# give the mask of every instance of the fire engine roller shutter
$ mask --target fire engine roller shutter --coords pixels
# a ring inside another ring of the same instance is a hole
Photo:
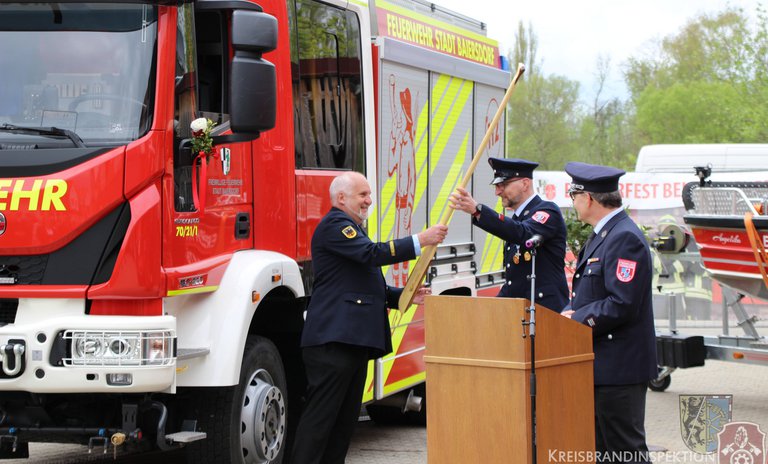
[[[428,72],[417,68],[385,61],[382,65],[380,79],[381,91],[379,104],[380,110],[379,119],[380,123],[378,164],[379,204],[377,209],[380,227],[380,241],[386,241],[420,232],[425,227],[427,218],[428,136]],[[384,270],[389,284],[403,286],[404,282],[395,282],[401,274],[401,266],[396,270],[389,266]]]
[[[397,185],[396,171],[390,177],[389,154],[398,115],[392,112],[400,112],[404,132],[406,123],[402,108],[404,104],[411,107],[413,122],[413,148],[417,178],[412,215],[411,234],[424,229],[430,214],[429,224],[438,223],[440,212],[430,215],[435,208],[435,194],[448,189],[441,201],[444,207],[448,196],[461,177],[448,184],[444,174],[452,169],[450,163],[457,163],[455,169],[465,173],[475,149],[485,133],[473,134],[473,82],[484,83],[502,96],[511,77],[508,72],[469,62],[392,39],[379,37],[375,40],[379,48],[378,120],[379,124],[377,161],[379,197],[370,216],[379,220],[369,221],[368,232],[382,242],[395,238],[396,219]],[[414,353],[394,361],[391,356],[385,358],[382,365],[385,395],[425,380],[420,350],[413,342],[420,337],[406,337],[407,332],[423,330],[423,318],[418,311],[390,311],[390,323],[393,328],[392,339],[394,354]],[[461,144],[451,139],[452,134],[447,130],[438,135],[430,122],[434,120],[435,112],[442,111],[441,116],[446,117],[446,111],[453,111],[447,100],[439,103],[430,100],[430,91],[436,87],[443,72],[441,85],[445,87],[453,79],[454,95],[459,84],[463,87],[461,111],[456,120],[451,122],[454,131],[460,131],[469,137],[461,156],[450,150]],[[451,229],[460,229],[456,236],[449,235],[448,240],[469,242],[473,232],[469,216],[459,212],[451,222]],[[403,285],[405,282],[395,282],[395,275],[407,276],[408,268],[384,268],[389,285]],[[442,142],[442,173],[435,173],[435,146]],[[373,400],[373,376],[368,375],[363,401]],[[410,105],[399,96],[406,88],[410,91]],[[394,105],[392,100],[393,90],[389,85],[389,75],[395,76]]]
[[[380,69],[379,119],[380,123],[378,163],[379,207],[377,208],[381,241],[385,241],[419,232],[425,228],[428,211],[427,185],[428,181],[428,166],[429,72],[416,67],[384,61]],[[421,357],[418,350],[416,355],[405,356],[394,362],[389,355],[382,364],[383,376],[385,380],[384,393],[389,394],[401,388],[424,380],[423,367],[414,368],[414,357]],[[419,348],[414,343],[414,337],[405,337],[411,330],[423,330],[423,318],[416,317],[416,311],[390,311],[389,317],[392,330],[393,352],[401,354]],[[383,268],[388,284],[396,286],[404,286],[414,261],[409,262]],[[372,376],[368,376],[364,400],[373,399]]]
[[[430,225],[438,223],[448,206],[448,198],[465,175],[473,156],[472,113],[474,82],[445,74],[431,73],[430,80],[431,101],[429,141],[430,149],[430,175],[429,179]],[[459,213],[452,220],[444,245],[470,242],[472,225],[467,215]]]
[[[473,178],[473,196],[478,202],[491,207],[500,212],[502,208],[500,200],[495,194],[495,190],[490,184],[492,177],[492,170],[488,162],[488,157],[505,158],[505,136],[506,118],[504,114],[499,122],[496,132],[492,136],[476,169]],[[478,149],[489,124],[496,112],[505,92],[504,88],[499,88],[483,84],[476,84],[475,93],[475,109],[473,154]],[[478,274],[485,274],[495,271],[500,271],[503,267],[503,240],[475,227],[473,234],[476,250],[475,258]]]

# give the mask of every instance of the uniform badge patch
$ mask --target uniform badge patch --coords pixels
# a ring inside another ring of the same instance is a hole
[[[343,234],[346,238],[351,239],[356,237],[357,235],[357,231],[354,227],[350,226],[346,226],[342,231]]]
[[[542,224],[546,223],[550,216],[550,214],[544,211],[538,211],[533,215],[531,219]]]
[[[501,213],[498,216],[499,220],[503,222],[505,219],[505,215]]]
[[[630,282],[634,278],[637,263],[634,261],[619,259],[617,264],[616,275],[620,282]]]

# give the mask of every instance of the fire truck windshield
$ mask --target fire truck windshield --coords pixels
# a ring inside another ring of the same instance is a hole
[[[86,146],[115,145],[137,139],[149,129],[152,115],[157,27],[157,7],[145,4],[113,3],[0,3],[0,120],[0,124],[31,128],[37,127],[62,129],[76,134]],[[72,146],[72,137],[51,138],[37,130],[21,131],[0,131],[0,144],[36,144],[40,147]]]

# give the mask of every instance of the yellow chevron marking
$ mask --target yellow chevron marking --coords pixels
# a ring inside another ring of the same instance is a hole
[[[380,194],[381,212],[383,216],[381,222],[381,228],[379,241],[383,242],[393,239],[393,235],[396,213],[395,199],[397,183],[396,176],[394,175],[388,178],[383,187]]]
[[[429,119],[429,113],[426,104],[419,115],[416,136],[416,140],[421,140],[417,147],[416,156],[416,161],[415,165],[417,174],[416,189],[414,200],[414,213],[419,204],[428,185],[428,173],[426,168],[427,164],[429,148],[429,143],[426,136]]]
[[[388,356],[393,356],[398,353],[401,345],[416,312],[415,308],[412,308],[406,311],[390,310],[389,313],[390,327],[392,327],[392,337],[393,353]],[[385,382],[385,390],[387,384],[386,379],[388,379],[393,366],[396,361],[392,360],[391,362],[386,362],[383,367]],[[416,336],[412,330],[411,336]],[[421,322],[423,325],[423,319],[416,322]]]
[[[396,360],[391,358],[397,353],[412,323],[423,323],[423,319],[412,321],[416,313],[415,308],[407,311],[389,310],[390,327],[393,327],[392,334],[392,338],[393,352],[387,355],[388,359],[383,363],[384,389],[385,392],[393,391],[394,387],[387,384],[387,380]],[[374,362],[369,362],[366,383],[366,387],[363,397],[364,402],[374,400]],[[408,385],[409,379],[414,379],[412,385],[419,383],[417,380],[423,381],[425,377],[425,372],[419,372],[405,380],[401,380],[395,384],[400,385]],[[416,336],[415,332],[411,332],[410,336]]]
[[[460,118],[471,99],[473,88],[473,82],[441,74],[432,89],[433,98],[430,104],[432,119],[431,127],[434,135],[432,140],[426,140],[430,112],[425,105],[418,114],[414,137],[416,156],[417,181],[414,202],[414,213],[417,209],[427,190],[429,180],[436,182],[434,178],[430,178],[443,155],[450,140],[455,137],[462,137],[456,130]],[[430,223],[439,222],[439,217],[447,206],[447,197],[452,192],[462,176],[471,134],[471,128],[466,129],[457,153],[448,153],[453,159],[446,177],[443,181],[434,204],[441,204],[440,211],[430,210]],[[380,240],[385,241],[393,238],[395,219],[394,201],[396,193],[396,181],[392,178],[388,178],[382,187],[380,197],[381,231]],[[392,332],[393,353],[397,353],[409,331],[410,324],[414,323],[415,307],[404,311],[401,307],[401,311],[389,311],[390,327],[395,327]],[[386,382],[397,360],[388,358],[383,365],[383,374],[385,381],[385,392],[391,392],[424,381],[425,373],[419,372],[408,378],[390,385]],[[368,375],[363,401],[373,401],[374,364],[369,362]],[[413,271],[413,266],[409,266],[409,272]],[[429,171],[427,170],[428,156],[429,160]],[[380,159],[380,167],[384,163]]]
[[[175,290],[167,290],[167,296],[174,296],[188,294],[192,294],[212,292],[216,291],[218,288],[218,286],[206,286],[200,287],[185,289]]]
[[[458,156],[447,172],[446,178],[442,185],[433,205],[430,212],[430,220],[432,224],[438,223],[443,214],[444,210],[448,207],[448,197],[455,189],[461,178],[463,178],[463,164]],[[468,129],[458,151],[460,153],[464,153],[469,143],[470,136],[470,132]]]
[[[362,401],[363,403],[371,401],[374,399],[374,392],[373,385],[374,371],[375,359],[368,362],[367,375]]]
[[[489,233],[488,233],[486,238],[482,255],[482,262],[480,272],[483,273],[494,271],[503,268],[503,248],[504,244],[501,239]],[[494,208],[496,211],[503,210],[501,204],[501,200],[499,197]]]
[[[444,77],[451,81],[442,98],[433,100],[433,108],[432,129],[437,135],[432,142],[432,147],[430,161],[430,176],[439,163],[441,158],[459,120],[459,115],[462,114],[472,94],[473,82],[441,75],[438,85]],[[465,154],[460,152],[451,154],[464,161]],[[438,92],[440,86],[436,85],[433,94],[442,95]],[[471,128],[467,128],[467,132],[471,132]]]
[[[428,177],[425,167],[427,163],[429,145],[425,135],[428,129],[429,113],[427,105],[423,105],[418,111],[414,131],[415,167],[417,175],[413,209],[412,214],[416,214],[416,207],[428,184]],[[385,179],[379,195],[381,232],[378,240],[382,242],[394,239],[394,232],[397,214],[395,202],[397,186],[397,177],[393,175]],[[379,155],[379,169],[382,174],[387,174],[386,157],[390,154],[385,152]],[[384,266],[381,271],[387,276],[390,266]],[[412,229],[411,234],[420,232]]]
[[[385,385],[384,391],[385,395],[386,395],[400,391],[408,387],[417,385],[426,381],[426,374],[424,370],[412,376],[391,384]]]
[[[482,258],[483,259],[480,271],[481,273],[485,273],[497,270],[504,264],[501,262],[503,259],[503,241],[497,237],[493,236],[489,234],[484,247]]]

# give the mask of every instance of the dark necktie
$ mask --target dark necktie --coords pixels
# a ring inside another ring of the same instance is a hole
[[[580,249],[578,258],[579,258],[578,262],[581,262],[581,259],[584,255],[591,242],[596,235],[597,234],[593,231],[585,242],[583,247]]]
[[[585,243],[583,248],[586,250],[591,242],[594,238],[596,235],[596,234],[593,230],[589,236]]]

